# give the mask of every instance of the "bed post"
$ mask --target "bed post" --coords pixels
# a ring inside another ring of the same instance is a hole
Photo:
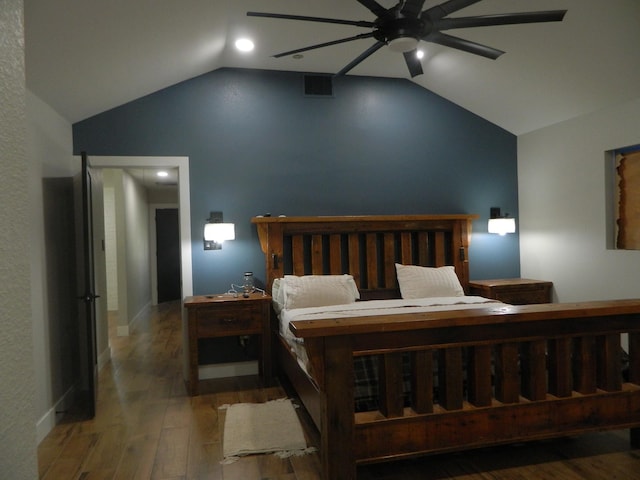
[[[468,250],[470,242],[472,223],[472,219],[469,218],[458,220],[454,225],[453,234],[455,235],[454,244],[459,242],[458,252],[455,252],[456,258],[455,264],[456,266],[456,272],[463,287],[465,294],[469,295],[469,267]]]
[[[284,249],[283,242],[283,225],[279,223],[261,222],[262,217],[255,217],[251,222],[256,223],[258,235],[260,241],[261,249],[265,255],[266,262],[265,279],[266,292],[271,293],[272,284],[274,279],[283,276],[283,253]]]
[[[356,480],[356,462],[353,445],[355,430],[353,350],[350,336],[324,337],[324,368],[321,429],[321,453],[324,480]]]

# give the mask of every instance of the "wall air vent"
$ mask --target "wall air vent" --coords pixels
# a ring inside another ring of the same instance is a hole
[[[328,75],[304,75],[304,94],[307,96],[333,96],[332,76]]]

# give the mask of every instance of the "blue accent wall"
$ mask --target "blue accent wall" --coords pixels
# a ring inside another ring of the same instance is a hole
[[[332,97],[304,96],[302,73],[235,69],[220,69],[175,85],[72,125],[75,154],[131,156],[189,156],[190,174],[194,294],[227,291],[231,282],[240,283],[244,270],[254,271],[258,280],[264,279],[264,258],[250,217],[268,212],[274,215],[410,214],[477,213],[482,217],[474,222],[470,253],[470,278],[519,277],[518,234],[501,237],[486,233],[490,206],[497,206],[518,219],[517,176],[517,140],[514,135],[405,79],[347,76],[334,78]],[[236,241],[227,242],[221,251],[203,251],[202,230],[210,211],[223,211],[225,220],[236,224]]]

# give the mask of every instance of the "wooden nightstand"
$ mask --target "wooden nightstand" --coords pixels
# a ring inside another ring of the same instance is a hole
[[[515,305],[529,304],[548,303],[552,302],[551,296],[552,282],[546,281],[516,278],[513,279],[475,280],[469,282],[470,294],[498,300],[507,303]]]
[[[207,338],[252,335],[261,335],[261,351],[260,372],[266,384],[270,384],[272,380],[270,313],[272,297],[261,293],[254,293],[245,299],[241,294],[236,297],[228,294],[187,297],[184,302],[188,315],[188,344],[189,376],[187,383],[187,390],[192,397],[199,394],[198,357],[198,339]]]

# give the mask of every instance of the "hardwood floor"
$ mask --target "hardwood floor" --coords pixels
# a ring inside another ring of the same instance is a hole
[[[217,409],[221,405],[238,402],[261,402],[286,396],[283,387],[261,388],[258,377],[244,377],[201,382],[201,396],[188,398],[183,383],[180,314],[180,303],[170,303],[153,308],[149,317],[137,323],[129,337],[111,337],[112,361],[100,372],[97,416],[88,422],[67,417],[43,440],[38,449],[40,479],[44,480],[135,479],[280,480],[321,480],[319,454],[283,459],[270,455],[250,456],[230,465],[222,465],[222,427],[224,423],[224,410]],[[629,448],[628,431],[596,433],[579,437],[443,455],[362,467],[357,471],[360,480],[383,480],[454,479],[458,480],[577,479],[597,480],[640,479],[640,450]],[[302,414],[310,445],[317,445],[317,435]]]

